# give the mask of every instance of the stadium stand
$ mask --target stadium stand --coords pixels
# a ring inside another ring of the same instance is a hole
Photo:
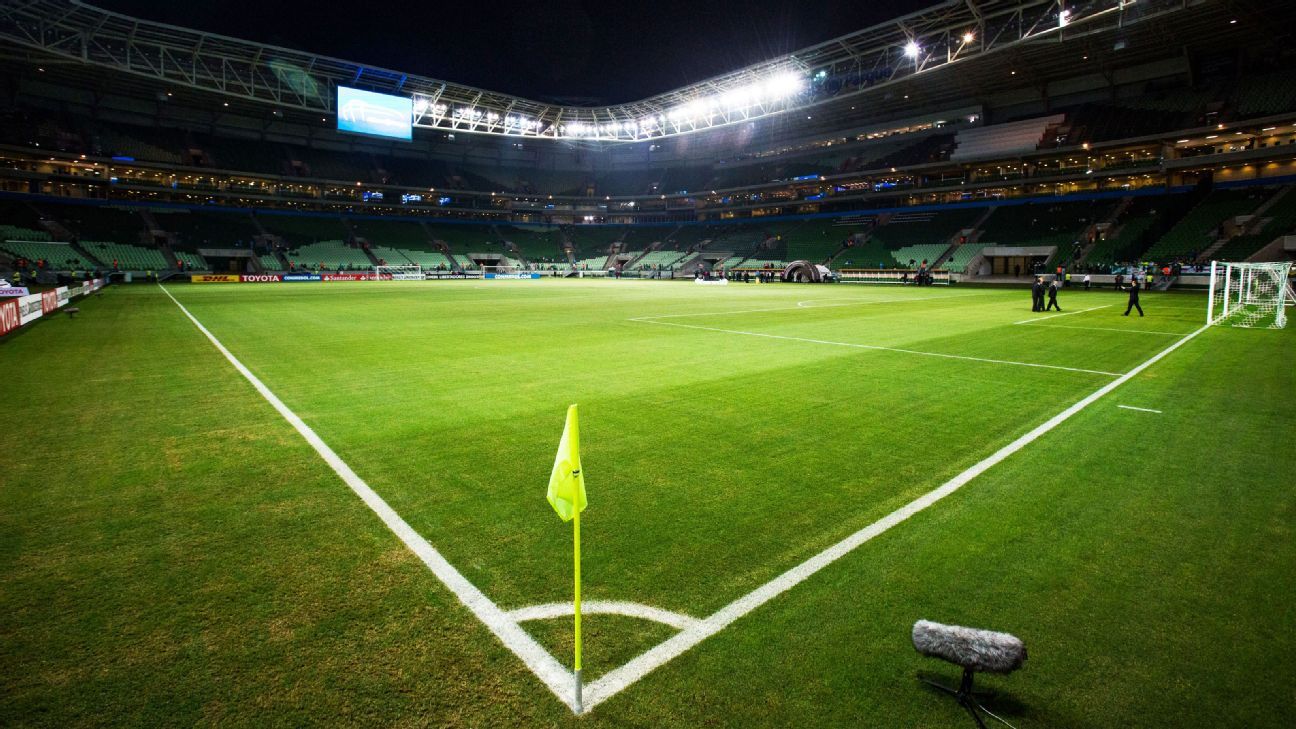
[[[1228,241],[1210,256],[1214,260],[1231,261],[1244,261],[1279,236],[1296,234],[1296,189],[1289,187],[1283,196],[1277,203],[1262,214],[1265,219],[1257,231],[1237,236]]]
[[[40,215],[30,206],[21,202],[9,200],[0,200],[0,224],[5,228],[23,229],[33,231],[40,229],[42,222]]]
[[[949,247],[949,244],[918,244],[899,248],[889,251],[892,257],[899,266],[912,266],[927,261],[929,265],[935,262]]]
[[[228,213],[224,212],[206,213],[194,212],[153,212],[152,217],[162,230],[176,234],[177,250],[184,249],[211,248],[250,247],[258,231],[248,215],[240,213]]]
[[[426,232],[417,220],[381,219],[351,219],[351,225],[356,237],[362,238],[373,246],[403,247],[412,249],[427,248],[430,244]]]
[[[181,133],[171,129],[135,128],[124,126],[120,127],[99,122],[92,133],[89,149],[99,157],[117,157],[152,161],[178,165],[184,162],[179,152]]]
[[[871,234],[855,237],[854,243],[832,260],[831,267],[836,269],[851,268],[893,268],[899,266],[898,262],[893,256],[891,251],[882,240],[876,238]]]
[[[1165,196],[1135,196],[1103,238],[1095,242],[1082,262],[1085,269],[1101,270],[1120,261],[1136,260],[1146,247],[1139,245],[1155,222],[1159,211],[1165,210],[1169,203]]]
[[[258,260],[262,269],[266,271],[280,271],[286,268],[283,263],[279,259],[277,255],[273,253],[263,253],[258,256]]]
[[[53,214],[57,219],[78,235],[81,240],[111,241],[134,245],[142,242],[146,237],[144,220],[136,210],[106,206],[86,205],[63,205],[41,202],[41,209]]]
[[[1239,118],[1250,118],[1280,113],[1296,107],[1296,85],[1292,84],[1290,71],[1244,77],[1239,83],[1233,100],[1235,112]]]
[[[790,261],[807,260],[816,263],[823,263],[841,247],[845,239],[857,232],[863,232],[855,226],[843,223],[836,219],[813,219],[805,221],[781,234],[785,252],[785,258]]]
[[[740,263],[731,264],[726,268],[735,267],[742,269],[760,269],[764,268],[781,269],[788,264],[782,260],[751,257],[741,261]]]
[[[325,270],[363,270],[372,268],[375,262],[362,250],[349,246],[343,240],[327,240],[303,245],[289,251],[287,257],[292,267],[310,269],[319,268]]]
[[[450,247],[452,253],[463,253],[484,252],[498,249],[494,233],[489,225],[483,224],[449,224],[427,223],[424,226],[432,240],[441,242]]]
[[[1084,104],[1073,107],[1067,111],[1065,124],[1059,129],[1056,141],[1058,145],[1078,145],[1084,143],[1094,143],[1130,137],[1155,134],[1177,128],[1185,117],[1184,112],[1159,108],[1131,108],[1102,104]]]
[[[894,151],[872,159],[858,159],[851,165],[851,169],[883,169],[904,167],[941,161],[949,159],[955,147],[956,134],[940,134],[927,137],[918,141],[906,144]]]
[[[681,226],[669,234],[665,240],[662,247],[666,249],[676,250],[682,252],[693,250],[705,241],[713,237],[712,226],[700,224],[687,224]]]
[[[453,263],[443,252],[434,249],[434,244],[428,239],[426,230],[414,219],[365,219],[352,219],[351,224],[357,238],[362,238],[370,247],[370,252],[382,263],[389,265],[417,264],[425,268],[453,268]]]
[[[717,226],[712,232],[712,236],[705,248],[710,251],[731,251],[737,255],[753,255],[757,248],[769,238],[768,224],[754,223],[744,223],[729,225]]]
[[[559,228],[551,226],[502,225],[496,227],[500,238],[513,244],[518,252],[529,262],[564,262],[568,260],[562,246],[563,234]]]
[[[579,225],[566,227],[563,230],[575,247],[575,255],[580,258],[591,259],[601,254],[605,257],[611,251],[613,244],[619,242],[626,231],[625,226],[590,226]]]
[[[580,269],[591,270],[600,270],[604,268],[609,257],[605,255],[580,259],[575,262],[575,267]]]
[[[19,240],[0,238],[0,250],[16,259],[24,258],[33,263],[44,260],[50,270],[69,270],[82,269],[95,265],[87,260],[68,243],[58,242]]]
[[[325,240],[336,241],[348,238],[348,232],[339,217],[318,215],[312,216],[273,214],[257,214],[257,220],[267,231],[283,239],[290,249],[296,249],[308,244]]]
[[[639,227],[621,226],[621,239],[622,249],[626,251],[644,251],[654,244],[663,240],[666,235],[671,232],[672,228],[665,226]]]
[[[632,270],[642,270],[651,269],[659,267],[663,269],[671,268],[676,264],[680,262],[684,255],[678,251],[654,251],[646,254],[635,263]]]
[[[221,169],[278,175],[286,174],[287,159],[280,144],[248,139],[232,139],[212,135],[194,134],[193,148],[200,152],[205,166]]]
[[[209,264],[204,260],[200,254],[188,251],[176,250],[172,252],[178,262],[182,263],[186,270],[203,271],[210,270]]]
[[[897,212],[890,215],[884,223],[873,230],[872,237],[892,249],[908,245],[929,244],[941,244],[948,247],[950,241],[959,231],[970,227],[986,212],[986,208],[952,208],[945,210],[912,212]]]
[[[11,241],[30,241],[39,242],[52,240],[50,234],[46,231],[33,229],[10,225],[0,225],[0,238]]]
[[[1214,234],[1228,220],[1236,216],[1245,214],[1257,208],[1266,199],[1263,194],[1254,190],[1245,189],[1241,190],[1214,190],[1143,254],[1143,260],[1168,261],[1185,258],[1194,258],[1214,242]]]
[[[119,270],[148,271],[157,271],[171,268],[163,253],[155,248],[148,248],[112,241],[83,241],[80,246],[87,252],[99,260],[106,267],[111,268],[113,261],[117,261]]]
[[[1036,246],[1065,246],[1081,240],[1086,228],[1101,220],[1111,212],[1116,203],[1112,201],[1084,201],[1074,202],[1039,203],[1023,205],[1003,205],[996,207],[983,226],[980,240],[986,244]]]
[[[291,167],[298,176],[319,178],[343,181],[380,182],[379,178],[368,156],[334,151],[301,147],[286,147],[289,154]]]
[[[959,131],[955,141],[956,147],[951,156],[954,161],[992,157],[1007,157],[1035,151],[1042,141],[1049,126],[1063,123],[1065,115],[1052,115]]]
[[[957,272],[965,272],[968,264],[988,245],[987,243],[978,242],[962,244],[956,247],[950,257],[938,267]]]

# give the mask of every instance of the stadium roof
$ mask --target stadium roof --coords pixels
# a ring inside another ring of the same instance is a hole
[[[1079,73],[1075,59],[1057,49],[1079,44],[1095,54],[1095,72],[1106,72],[1101,60],[1117,53],[1124,64],[1161,57],[1183,37],[1236,37],[1242,30],[1223,25],[1234,8],[1230,0],[1092,0],[1065,6],[1057,0],[953,0],[774,59],[635,102],[605,106],[562,106],[392,70],[130,17],[72,0],[34,0],[24,3],[0,2],[0,38],[45,56],[289,109],[334,113],[338,85],[413,97],[416,127],[502,136],[632,142],[691,133],[822,106],[864,97],[871,112],[902,105],[919,79],[925,103],[957,103],[979,88],[1003,86],[1004,76],[1022,69],[1022,84]]]

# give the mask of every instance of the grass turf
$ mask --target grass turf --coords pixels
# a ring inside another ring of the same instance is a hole
[[[361,723],[689,725],[853,724],[874,713],[884,725],[941,726],[962,720],[949,701],[918,688],[914,671],[947,669],[914,655],[906,636],[917,617],[1006,629],[1025,637],[1033,658],[1021,674],[991,681],[1010,720],[1025,726],[1282,724],[1296,700],[1275,678],[1292,670],[1293,519],[1288,450],[1294,434],[1292,332],[1212,329],[932,509],[874,541],[648,676],[585,717],[574,719],[385,529],[156,288],[119,288],[83,304],[87,317],[50,320],[0,345],[5,395],[48,429],[7,431],[0,552],[7,564],[0,601],[4,672],[0,722],[10,723]],[[1066,311],[1105,307],[1027,326],[1023,293],[971,289],[766,286],[707,288],[661,282],[537,282],[174,288],[175,295],[462,573],[504,608],[569,599],[569,534],[542,498],[566,403],[580,402],[591,506],[584,519],[585,593],[589,599],[632,600],[702,617],[959,472],[1108,382],[1109,375],[913,354],[923,352],[1125,373],[1200,325],[1205,300],[1197,295],[1146,295],[1146,319],[1119,317],[1123,300],[1113,292],[1063,293]],[[623,618],[592,616],[587,675],[608,670],[671,632]],[[525,624],[566,663],[571,630],[562,620]],[[1116,409],[1120,403],[1162,410],[1162,415]]]

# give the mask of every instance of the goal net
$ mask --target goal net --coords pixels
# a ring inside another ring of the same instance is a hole
[[[1212,261],[1207,324],[1254,328],[1284,328],[1286,324],[1286,307],[1296,302],[1289,277],[1291,269],[1291,262],[1271,263],[1237,263]]]
[[[424,278],[420,265],[415,264],[413,265],[381,265],[375,266],[375,279],[379,280],[383,280],[387,278],[391,280],[423,280]]]

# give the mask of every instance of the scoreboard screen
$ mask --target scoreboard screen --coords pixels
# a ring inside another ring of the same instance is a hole
[[[412,140],[412,98],[395,96],[339,86],[337,90],[337,122],[339,131],[405,140]]]

